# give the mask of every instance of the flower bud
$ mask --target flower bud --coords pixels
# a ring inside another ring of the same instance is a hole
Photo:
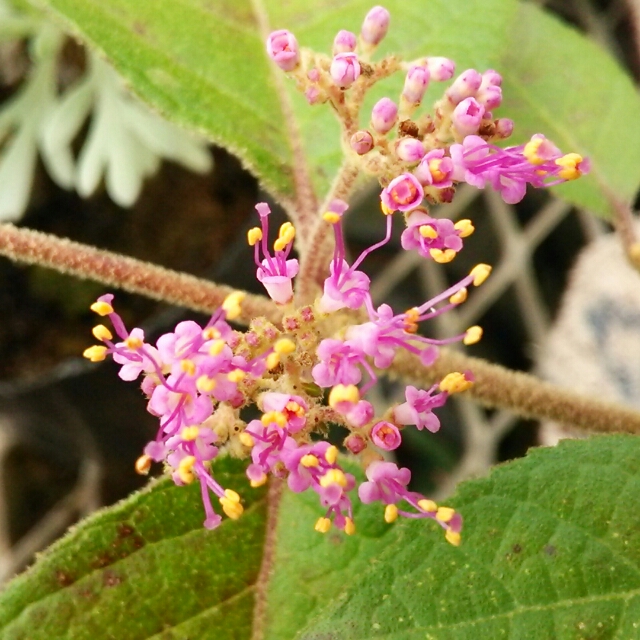
[[[373,147],[373,137],[367,130],[360,130],[351,136],[350,143],[351,148],[359,155],[363,155],[369,152]]]
[[[482,75],[482,80],[481,89],[485,88],[489,86],[493,86],[500,87],[502,83],[502,76],[496,71],[491,69],[486,71]]]
[[[399,429],[393,424],[389,422],[381,421],[374,425],[371,431],[371,439],[374,444],[383,450],[390,451],[398,448],[401,443],[401,437]]]
[[[385,36],[387,32],[389,24],[390,16],[389,12],[383,7],[379,6],[374,6],[367,14],[363,22],[361,30],[361,37],[364,42],[369,45],[375,46],[379,44]]]
[[[410,137],[406,137],[399,140],[396,144],[395,150],[398,158],[403,161],[409,163],[418,163],[425,154],[425,149],[423,143],[418,139]]]
[[[405,81],[402,96],[406,100],[411,104],[420,104],[428,85],[430,77],[430,73],[427,67],[416,65],[412,65],[409,69]]]
[[[345,448],[350,452],[354,454],[357,454],[361,452],[366,448],[367,444],[364,438],[358,434],[352,433],[345,439],[344,444]]]
[[[372,110],[371,125],[375,131],[381,134],[386,134],[392,129],[396,121],[398,113],[398,106],[390,99],[385,97],[379,100],[374,106]]]
[[[426,60],[427,67],[430,73],[430,78],[435,81],[445,81],[451,79],[455,71],[455,63],[450,59],[442,57],[427,57]]]
[[[294,35],[287,30],[279,30],[271,33],[267,40],[266,46],[269,57],[284,71],[291,71],[299,64],[299,49],[297,41]]]
[[[459,103],[454,110],[452,116],[452,122],[457,132],[463,136],[469,135],[477,133],[479,127],[482,121],[485,111],[484,107],[473,98],[466,98]]]
[[[336,85],[343,89],[348,87],[359,77],[361,69],[356,53],[338,53],[333,59],[330,68],[330,74],[333,81]]]
[[[501,87],[494,85],[489,85],[488,87],[480,89],[476,95],[477,101],[484,106],[486,110],[490,110],[499,107],[502,101],[502,91]]]
[[[357,43],[357,38],[352,32],[345,30],[339,31],[334,40],[333,47],[333,54],[334,56],[340,53],[352,52],[355,51]]]
[[[514,128],[514,123],[512,119],[506,118],[500,118],[495,121],[495,130],[494,135],[499,138],[505,139],[511,136]]]
[[[466,98],[474,96],[480,87],[482,82],[482,77],[479,72],[473,69],[468,69],[458,76],[454,82],[447,90],[445,94],[453,104],[457,104]]]

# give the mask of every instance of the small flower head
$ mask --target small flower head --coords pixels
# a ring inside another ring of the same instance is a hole
[[[455,105],[459,104],[464,99],[475,96],[482,83],[482,77],[480,73],[473,69],[468,69],[460,74],[446,92],[448,99]]]
[[[296,68],[299,62],[299,49],[297,41],[294,35],[290,32],[286,30],[279,30],[271,33],[266,41],[267,53],[272,60],[285,72],[291,71]]]
[[[342,30],[339,31],[334,40],[333,47],[333,54],[334,56],[340,53],[354,52],[357,45],[357,36],[350,31]]]
[[[371,123],[372,127],[377,133],[384,134],[388,133],[396,123],[398,115],[398,106],[390,99],[385,97],[380,99],[374,106],[372,110]]]
[[[350,139],[350,147],[359,155],[363,155],[371,151],[374,145],[373,137],[367,130],[361,130],[353,134]]]
[[[388,186],[383,189],[381,193],[381,200],[384,206],[390,211],[409,211],[419,206],[424,198],[424,191],[422,186],[418,180],[414,175],[408,173],[404,173],[391,181]]]
[[[455,70],[455,63],[450,59],[442,57],[427,57],[425,61],[430,73],[430,79],[439,82],[448,80],[453,77]]]
[[[389,12],[383,7],[379,6],[374,6],[367,14],[363,22],[360,35],[363,42],[371,46],[377,46],[386,35],[389,26],[390,18]]]
[[[383,450],[390,451],[398,448],[401,443],[401,437],[399,429],[393,424],[389,422],[381,421],[374,425],[371,430],[371,439],[374,444]]]
[[[412,105],[419,105],[425,93],[429,83],[430,77],[430,72],[427,66],[416,65],[412,65],[409,69],[406,76],[403,90],[401,95],[406,102]]]
[[[393,413],[393,419],[397,424],[406,425],[414,425],[420,430],[425,428],[433,433],[437,432],[440,428],[440,422],[436,415],[433,413],[433,409],[441,407],[445,404],[447,397],[447,393],[436,393],[438,387],[436,384],[427,391],[420,390],[410,385],[405,389],[406,402],[395,407]]]
[[[353,84],[358,78],[361,72],[361,68],[356,54],[351,52],[346,52],[335,55],[331,63],[330,70],[330,74],[331,78],[336,85],[343,89],[347,88]]]
[[[474,98],[466,98],[458,103],[453,112],[452,117],[452,124],[459,135],[464,136],[477,133],[482,121],[485,111],[485,107]]]

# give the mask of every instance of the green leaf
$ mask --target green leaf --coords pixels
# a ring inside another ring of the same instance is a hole
[[[352,576],[352,582],[326,610],[310,622],[297,639],[428,638],[434,640],[469,640],[502,638],[518,640],[633,639],[640,637],[640,437],[621,435],[562,442],[557,448],[536,449],[523,459],[494,469],[488,478],[463,483],[452,503],[465,517],[462,546],[455,549],[430,532],[423,522],[410,522],[394,528],[384,541],[384,547],[366,572]]]
[[[216,478],[223,486],[236,489],[245,497],[245,512],[239,521],[226,520],[212,533],[202,527],[204,517],[198,486],[177,487],[167,480],[158,482],[116,506],[98,513],[74,528],[38,560],[34,567],[14,580],[0,595],[0,636],[5,640],[32,640],[66,638],[77,640],[128,640],[185,638],[212,639],[250,637],[255,596],[255,585],[261,564],[266,516],[264,491],[250,489],[244,474],[244,464],[225,457],[216,464]]]
[[[499,68],[504,77],[503,91],[505,99],[499,113],[513,118],[516,123],[515,143],[522,142],[533,133],[543,133],[561,147],[564,152],[577,152],[592,159],[592,172],[585,178],[557,187],[557,195],[601,215],[610,215],[611,209],[608,192],[625,201],[632,201],[640,185],[640,97],[632,81],[614,60],[599,46],[535,5],[523,3],[509,33],[509,44]]]

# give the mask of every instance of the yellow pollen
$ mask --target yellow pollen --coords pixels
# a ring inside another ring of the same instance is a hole
[[[538,151],[541,145],[544,140],[543,138],[533,138],[526,144],[523,150],[523,155],[531,164],[536,165],[543,164],[546,160],[538,155]]]
[[[222,303],[222,308],[226,313],[226,318],[229,320],[233,320],[237,318],[241,315],[241,303],[247,295],[243,292],[239,291],[235,291],[228,295]]]
[[[394,522],[398,517],[398,507],[394,504],[389,504],[385,507],[384,518],[385,522],[390,523]]]
[[[303,407],[294,401],[290,401],[286,404],[285,408],[287,412],[295,415],[298,417],[304,417],[305,411]]]
[[[339,451],[336,446],[332,445],[326,451],[324,456],[326,461],[330,464],[335,464],[338,456]]]
[[[247,238],[249,246],[254,246],[258,242],[262,240],[263,235],[262,231],[259,227],[255,227],[250,229],[247,233]]]
[[[274,251],[282,251],[289,244],[294,241],[295,235],[295,228],[290,222],[286,222],[281,225],[279,232],[279,238],[274,242]]]
[[[462,219],[454,224],[454,228],[460,232],[459,236],[462,238],[465,238],[469,236],[475,231],[475,228],[469,219]]]
[[[280,363],[280,354],[276,352],[272,352],[266,359],[266,365],[268,370],[272,370],[276,368]]]
[[[192,426],[184,427],[181,431],[180,436],[182,440],[187,441],[195,441],[199,434],[199,427],[194,425]]]
[[[180,367],[183,372],[190,376],[195,375],[196,369],[195,363],[189,359],[185,359],[180,362]]]
[[[442,522],[446,523],[450,522],[455,514],[455,509],[448,507],[438,507],[436,514],[436,519]]]
[[[463,373],[457,372],[453,372],[444,377],[439,386],[440,390],[452,394],[465,391],[473,385],[472,381],[467,379]]]
[[[135,471],[140,475],[148,475],[151,465],[152,460],[150,456],[144,454],[137,459],[135,465]]]
[[[430,225],[425,225],[419,226],[419,231],[420,235],[424,238],[430,239],[434,239],[438,237],[438,234],[435,228]]]
[[[360,396],[358,388],[354,385],[346,385],[338,384],[332,388],[329,396],[328,403],[334,409],[338,403],[347,402],[355,404],[360,400]]]
[[[307,454],[302,457],[300,461],[302,465],[306,468],[311,468],[319,466],[319,461],[317,457],[312,454]]]
[[[227,376],[228,380],[232,382],[237,383],[241,382],[244,378],[245,376],[245,372],[240,369],[235,369],[227,374]]]
[[[255,441],[253,437],[250,433],[244,431],[239,434],[238,438],[243,445],[250,448],[255,445]]]
[[[336,224],[340,221],[341,217],[337,213],[330,211],[323,213],[323,220],[331,224]]]
[[[142,347],[143,343],[143,342],[140,338],[129,336],[124,342],[127,347],[132,350],[136,350]]]
[[[187,456],[180,461],[177,472],[179,477],[182,482],[186,484],[190,484],[194,479],[193,467],[196,460],[194,456]]]
[[[354,523],[352,519],[346,516],[345,521],[344,532],[348,535],[352,535],[356,533],[356,528]]]
[[[217,381],[213,378],[211,378],[206,375],[202,375],[197,379],[196,383],[196,387],[199,392],[204,393],[208,393],[212,391],[217,385]]]
[[[324,489],[332,484],[337,484],[341,487],[346,487],[347,483],[347,479],[343,471],[339,469],[329,469],[324,476],[321,477],[319,483]]]
[[[233,490],[229,489],[225,489],[225,494],[226,498],[230,500],[231,502],[240,503],[240,497],[238,493]]]
[[[438,249],[431,249],[429,252],[432,259],[436,262],[440,264],[445,264],[451,262],[455,258],[456,254],[455,250],[449,249],[442,250]]]
[[[239,519],[242,514],[244,510],[242,505],[239,502],[239,496],[238,500],[232,499],[227,495],[219,499],[221,505],[225,514],[230,518],[234,520]],[[226,494],[231,490],[226,490],[225,493]],[[234,491],[233,493],[237,496]]]
[[[467,288],[463,288],[454,294],[448,299],[451,304],[460,304],[466,301],[468,293]]]
[[[482,327],[476,325],[469,328],[466,332],[463,342],[466,345],[472,345],[477,343],[482,338],[483,332]]]
[[[275,343],[274,348],[275,353],[282,355],[291,354],[296,350],[296,344],[290,339],[286,338],[282,338]]]
[[[263,474],[261,477],[255,480],[251,480],[249,485],[253,488],[257,488],[264,485],[267,481],[267,475]]]
[[[106,316],[114,312],[113,307],[109,303],[102,301],[97,301],[91,305],[90,309],[96,313],[101,316]]]
[[[111,332],[106,326],[102,325],[97,325],[91,330],[95,338],[102,341],[108,340],[112,340],[113,336]]]
[[[94,345],[84,350],[83,357],[87,358],[92,362],[99,362],[105,360],[107,349],[104,345]]]
[[[558,173],[559,177],[567,181],[579,178],[582,174],[578,166],[583,160],[582,156],[576,153],[569,153],[555,160],[555,164],[561,167],[561,169]]]
[[[431,513],[436,512],[438,508],[436,503],[434,501],[427,499],[421,499],[418,503],[418,505],[423,511]]]
[[[456,546],[460,546],[461,542],[461,534],[458,532],[454,532],[448,529],[445,534],[445,538],[451,545]]]
[[[322,533],[327,533],[331,528],[332,523],[328,518],[320,517],[316,522],[314,527],[315,531]]]
[[[209,348],[209,355],[213,356],[217,356],[221,353],[226,345],[225,340],[217,339],[219,340],[214,340]]]
[[[274,423],[281,427],[285,427],[287,422],[286,416],[282,413],[277,411],[266,412],[261,418],[261,421],[264,426],[268,426],[269,424]]]
[[[482,284],[488,277],[492,271],[492,267],[486,264],[480,263],[473,268],[469,274],[474,278],[473,282],[474,286],[478,286]]]
[[[394,214],[394,210],[388,208],[386,204],[382,202],[381,203],[381,208],[382,212],[385,216],[390,215]]]
[[[430,160],[428,164],[429,170],[435,182],[439,182],[443,180],[447,176],[444,172],[440,170],[442,159],[438,158]]]
[[[219,338],[220,334],[219,330],[212,326],[203,329],[202,336],[207,340],[213,340]],[[214,355],[216,354],[211,354]]]

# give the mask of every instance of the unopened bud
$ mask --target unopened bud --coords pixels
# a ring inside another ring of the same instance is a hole
[[[452,123],[458,133],[463,136],[471,135],[477,133],[486,109],[474,98],[466,98],[459,103],[455,108],[452,115]]]
[[[266,46],[269,57],[284,71],[291,71],[299,64],[299,49],[297,41],[294,35],[287,30],[279,30],[271,33],[267,40]]]
[[[352,52],[356,49],[357,41],[355,34],[346,30],[339,31],[334,40],[333,47],[333,55],[340,53]]]
[[[372,110],[371,125],[375,131],[381,134],[386,134],[391,130],[396,122],[398,113],[398,106],[390,99],[385,97],[379,100],[374,106]]]
[[[390,15],[388,11],[383,7],[379,6],[374,6],[367,14],[363,22],[361,30],[361,37],[364,43],[373,46],[378,45],[385,36],[389,27]]]
[[[451,86],[446,90],[446,95],[453,104],[457,104],[466,98],[474,96],[480,87],[482,82],[482,77],[480,73],[473,69],[468,69],[459,75]]]
[[[373,137],[368,131],[362,130],[353,134],[350,139],[350,147],[359,155],[363,155],[369,152],[373,147]]]
[[[397,157],[401,160],[408,163],[416,163],[420,161],[425,154],[425,149],[423,143],[415,138],[407,137],[399,140],[396,144],[395,149]]]
[[[350,86],[360,76],[361,68],[356,54],[349,52],[337,54],[333,59],[330,68],[330,75],[334,83],[339,87],[344,89]]]
[[[429,69],[425,66],[413,65],[409,68],[402,93],[402,97],[411,104],[419,104],[421,101],[428,86],[430,75]]]
[[[434,81],[445,81],[451,79],[455,71],[455,63],[450,59],[442,57],[429,57],[425,60],[430,73],[430,79]]]

